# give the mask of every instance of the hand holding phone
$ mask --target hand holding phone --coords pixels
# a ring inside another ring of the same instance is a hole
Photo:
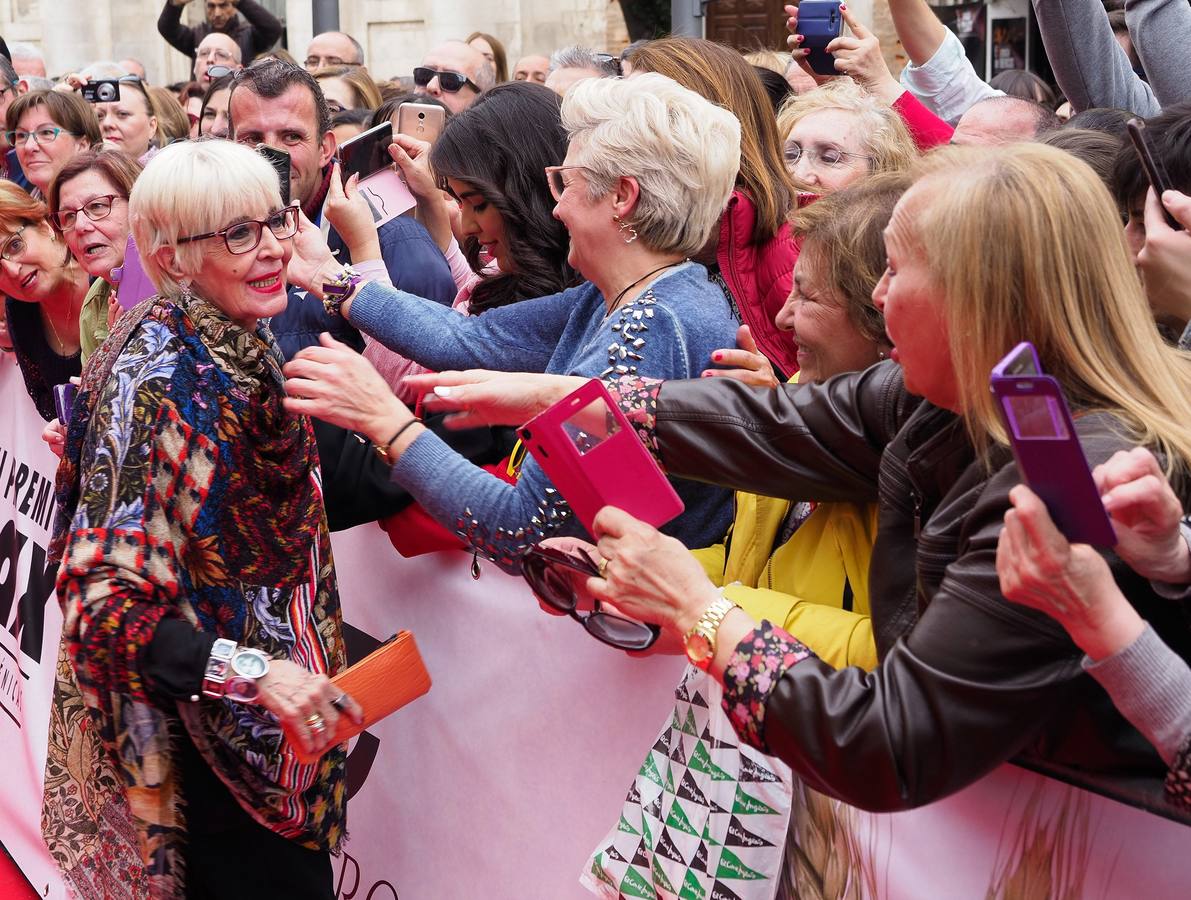
[[[352,175],[359,175],[358,189],[367,201],[372,211],[374,223],[377,228],[416,205],[416,200],[400,176],[393,168],[387,147],[392,143],[392,123],[386,121],[345,142],[339,148],[342,178],[345,186]]]
[[[77,393],[77,387],[72,383],[64,383],[53,387],[55,409],[58,420],[64,427],[68,425],[73,407],[73,403]]]
[[[1116,542],[1116,535],[1091,473],[1060,386],[1055,379],[1042,373],[1035,348],[1028,341],[1018,345],[995,366],[990,377],[990,386],[1009,437],[1011,447],[1023,482],[1042,499],[1057,527],[1072,543],[1085,543],[1100,547],[1112,547]]]
[[[797,6],[798,32],[804,39],[800,47],[811,50],[806,60],[813,72],[822,75],[838,75],[834,57],[825,49],[833,40],[841,35],[844,22],[840,7],[840,0],[803,0]]]
[[[614,506],[655,527],[660,527],[680,514],[685,506],[599,379],[592,379],[578,389],[535,417],[518,430],[518,435],[554,485],[568,502],[579,521],[591,533],[596,514],[605,506]]]

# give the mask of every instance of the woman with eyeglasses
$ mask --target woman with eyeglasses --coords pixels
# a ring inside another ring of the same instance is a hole
[[[6,296],[6,318],[27,390],[43,418],[50,422],[55,416],[53,389],[81,372],[79,313],[88,290],[88,275],[52,229],[45,204],[10,182],[0,180],[0,292]]]
[[[778,114],[778,129],[783,138],[786,165],[800,191],[813,195],[824,195],[845,187],[874,172],[908,170],[919,155],[919,150],[899,113],[851,80],[835,79],[806,94],[790,98]]]
[[[433,369],[482,367],[590,377],[649,371],[701,373],[712,350],[734,341],[736,325],[725,297],[690,256],[706,243],[729,197],[739,164],[740,129],[736,117],[662,75],[648,74],[633,82],[597,78],[576,84],[562,102],[562,124],[570,140],[564,161],[545,170],[554,200],[553,214],[570,232],[568,261],[587,281],[560,292],[484,310],[482,315],[464,316],[431,301],[370,281],[333,260],[315,227],[304,223],[291,269],[292,280],[389,349]],[[515,486],[472,465],[416,420],[364,358],[324,336],[323,346],[304,349],[287,366],[287,406],[367,435],[392,467],[391,479],[405,487],[429,514],[477,553],[516,573],[531,546],[552,534],[582,534],[567,505],[532,458],[526,458]],[[689,481],[674,483],[687,509],[665,529],[693,547],[721,539],[732,513],[727,493]],[[461,169],[448,175],[499,259],[517,260],[517,244],[509,240],[523,224],[500,219],[516,207],[499,205]],[[335,200],[327,212],[356,261],[376,259],[375,232],[367,207]],[[528,274],[515,271],[517,279],[481,281],[472,297],[494,298],[507,293]]]
[[[142,158],[157,141],[158,118],[154,104],[141,80],[133,75],[119,79],[119,99],[107,102],[98,102],[93,104],[105,146],[122,151],[136,159]]]
[[[44,199],[55,176],[74,155],[100,145],[103,140],[94,108],[74,92],[45,90],[30,92],[19,97],[9,107],[6,114],[6,139],[15,149],[22,169],[35,190],[37,199]]]
[[[110,338],[87,364],[67,432],[51,552],[60,562],[58,591],[65,618],[48,756],[43,825],[48,846],[79,896],[108,896],[103,880],[118,876],[130,896],[225,898],[277,896],[331,900],[334,894],[330,856],[344,836],[344,749],[330,747],[340,714],[359,720],[359,707],[328,680],[345,664],[336,582],[323,504],[317,452],[309,421],[282,408],[281,354],[263,320],[283,310],[297,209],[282,206],[275,171],[262,157],[230,141],[175,143],[156,154],[135,183],[128,205],[134,233],[159,296],[120,318]],[[293,741],[322,756],[313,763],[299,761]]]
[[[142,167],[135,159],[118,150],[105,148],[80,154],[67,163],[51,186],[48,201],[51,222],[64,240],[74,259],[93,280],[77,318],[83,364],[107,337],[120,309],[114,290],[113,269],[122,266],[129,232],[128,198]]]

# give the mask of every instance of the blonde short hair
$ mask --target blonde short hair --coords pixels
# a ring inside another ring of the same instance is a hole
[[[859,120],[865,152],[871,159],[869,172],[903,171],[909,168],[919,156],[918,149],[900,116],[893,110],[850,79],[841,78],[827,83],[813,91],[790,97],[782,106],[778,113],[778,126],[781,139],[784,145],[797,122],[812,114],[828,110],[837,110],[852,114]]]
[[[155,257],[161,247],[175,247],[177,265],[184,279],[199,274],[208,244],[202,241],[178,243],[180,237],[217,231],[241,217],[261,218],[282,206],[276,170],[261,156],[246,147],[223,139],[173,143],[155,155],[137,180],[128,199],[131,228],[148,275],[164,296],[179,293],[180,286]]]
[[[567,93],[562,105],[562,121],[571,141],[572,163],[585,167],[591,197],[607,195],[620,177],[634,177],[640,188],[639,200],[628,218],[643,243],[656,251],[693,255],[707,244],[733,191],[740,164],[740,126],[735,116],[664,76],[646,72],[628,79],[587,79],[576,84]]]
[[[910,238],[923,254],[932,278],[946,300],[950,347],[961,408],[974,443],[982,449],[1008,440],[988,387],[989,370],[1019,341],[1034,343],[1045,371],[1060,382],[1075,411],[1105,410],[1118,416],[1130,440],[1160,448],[1174,473],[1185,477],[1191,457],[1191,358],[1161,341],[1126,244],[1116,207],[1106,188],[1087,164],[1059,149],[1033,142],[997,147],[944,147],[923,158],[916,170],[917,180],[894,217],[904,216]]]

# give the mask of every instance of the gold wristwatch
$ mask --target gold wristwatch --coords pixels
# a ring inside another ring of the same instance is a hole
[[[719,628],[727,614],[739,605],[723,595],[721,588],[720,596],[707,607],[698,621],[684,636],[685,653],[691,664],[706,672],[715,656],[717,635]]]

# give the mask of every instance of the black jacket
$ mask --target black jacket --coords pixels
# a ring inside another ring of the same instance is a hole
[[[870,570],[870,602],[880,664],[872,674],[853,668],[835,671],[815,658],[796,664],[768,696],[764,739],[809,785],[867,810],[888,811],[922,806],[960,789],[1020,752],[1094,773],[1163,775],[1164,767],[1156,753],[1115,710],[1106,695],[1080,668],[1081,653],[1051,618],[1003,599],[995,569],[995,552],[1011,488],[1020,481],[1009,450],[995,450],[987,466],[977,458],[959,417],[906,393],[898,366],[890,362],[816,385],[757,390],[726,378],[666,383],[659,394],[656,431],[662,462],[669,473],[781,498],[879,503],[879,524]],[[1191,659],[1191,631],[1179,606],[1160,598],[1115,556],[1107,554],[1116,579],[1141,613],[1176,652]],[[1080,416],[1076,429],[1092,466],[1131,446],[1111,415],[1096,413]]]
[[[238,15],[232,17],[223,31],[236,41],[241,50],[243,65],[248,66],[256,55],[272,48],[281,37],[283,27],[281,22],[255,0],[240,0],[237,4]],[[193,60],[199,43],[215,29],[206,21],[194,26],[187,26],[181,23],[183,8],[167,0],[157,22],[158,33],[172,46]]]

